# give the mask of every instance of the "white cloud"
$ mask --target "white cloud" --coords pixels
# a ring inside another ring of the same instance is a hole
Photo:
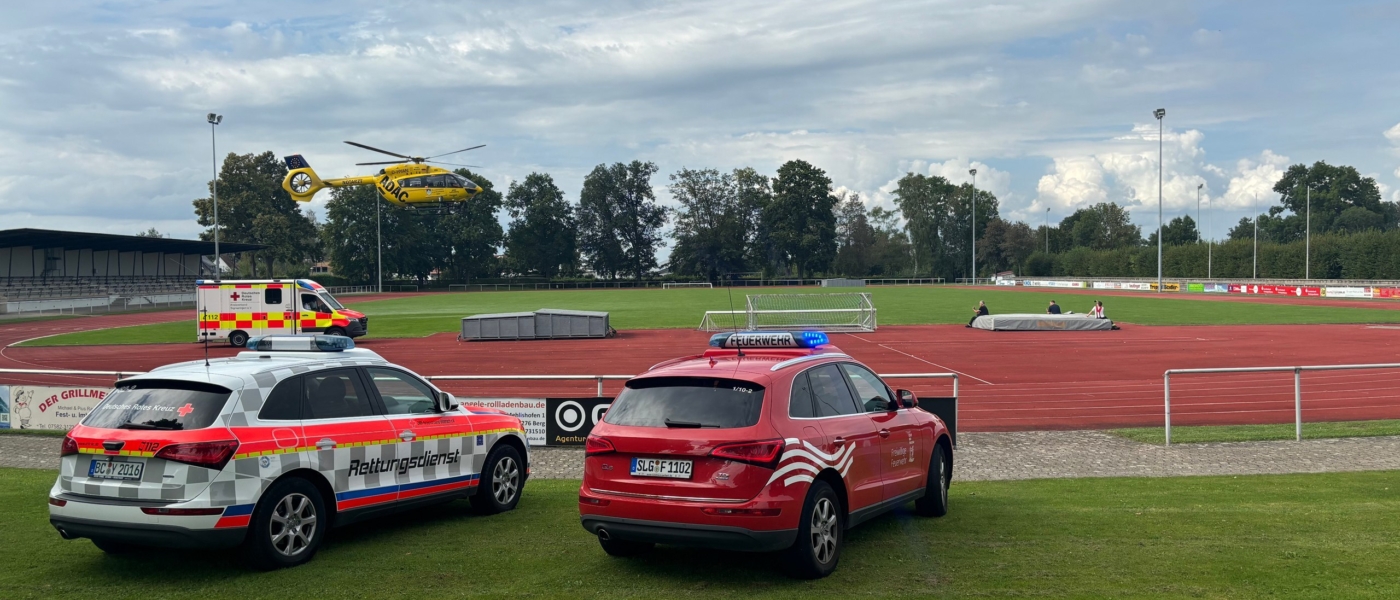
[[[1400,145],[1400,123],[1399,123],[1383,132],[1383,135],[1394,144]]]
[[[1256,160],[1241,159],[1237,162],[1235,175],[1230,179],[1225,193],[1217,206],[1236,209],[1250,209],[1255,206],[1265,206],[1271,204],[1277,198],[1272,188],[1286,172],[1289,162],[1288,157],[1278,155],[1269,150],[1264,150]]]

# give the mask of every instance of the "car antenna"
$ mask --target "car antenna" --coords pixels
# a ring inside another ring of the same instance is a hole
[[[203,329],[207,320],[207,307],[201,307],[201,317],[199,325],[204,348],[204,358],[206,369],[210,366],[208,354],[208,335]]]
[[[731,319],[731,325],[735,333],[738,333],[737,323],[735,315],[732,293],[733,274],[729,273],[727,278],[726,287],[729,302]],[[737,347],[737,356],[743,358],[744,354],[741,347]]]

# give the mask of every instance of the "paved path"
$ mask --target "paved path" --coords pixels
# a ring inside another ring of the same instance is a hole
[[[1217,475],[1332,472],[1400,469],[1400,437],[1343,438],[1322,440],[1183,444],[1167,447],[1139,443],[1096,431],[1054,431],[1050,432],[962,433],[955,455],[955,480],[1004,480],[1091,477]],[[58,438],[0,434],[0,466],[53,469],[58,467]],[[532,450],[532,470],[535,477],[553,479],[581,479],[582,448],[537,448]]]

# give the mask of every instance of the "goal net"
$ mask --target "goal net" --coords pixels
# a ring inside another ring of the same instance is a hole
[[[762,294],[748,295],[745,311],[706,311],[699,329],[712,332],[741,328],[747,330],[785,330],[808,329],[835,332],[873,332],[876,328],[876,311],[869,293],[844,293],[840,294]]]
[[[662,287],[665,289],[688,288],[711,288],[714,286],[709,282],[665,282]]]

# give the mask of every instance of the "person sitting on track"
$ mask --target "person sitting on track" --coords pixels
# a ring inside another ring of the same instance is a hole
[[[1094,305],[1088,315],[1090,318],[1099,319],[1104,319],[1106,318],[1103,305],[1101,301],[1095,301]]]
[[[965,327],[971,328],[977,317],[989,315],[989,310],[986,306],[984,301],[979,301],[979,305],[975,310],[973,316]]]
[[[1047,309],[1047,314],[1057,315],[1062,314],[1060,306],[1053,300],[1051,300]]]

